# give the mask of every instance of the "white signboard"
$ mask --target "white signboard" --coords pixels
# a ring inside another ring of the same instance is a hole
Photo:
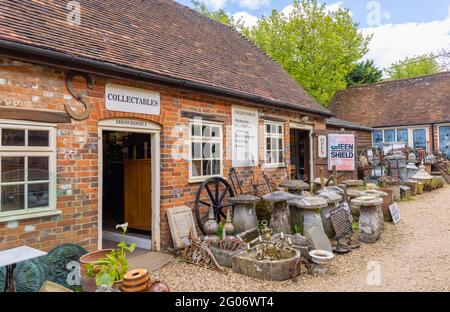
[[[321,158],[327,158],[327,139],[326,135],[319,135],[318,138],[318,157]]]
[[[335,165],[337,171],[355,171],[355,154],[356,150],[355,143],[355,136],[351,134],[328,134],[328,169],[332,170]]]
[[[153,115],[160,115],[160,94],[159,92],[119,85],[111,84],[106,84],[105,91],[105,100],[106,110],[115,111]]]
[[[391,205],[390,204],[389,208],[393,221],[394,224],[398,224],[399,223],[401,219],[400,216],[400,212],[397,203],[395,203]]]
[[[232,106],[232,163],[233,167],[240,167],[257,166],[258,162],[258,113],[257,109],[253,109],[239,106]]]

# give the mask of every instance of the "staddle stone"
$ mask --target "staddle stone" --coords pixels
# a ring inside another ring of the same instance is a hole
[[[278,233],[282,232],[286,234],[291,234],[291,218],[290,211],[289,207],[287,203],[288,200],[296,197],[296,195],[281,191],[277,191],[263,196],[263,199],[273,203],[272,216],[271,214],[270,226],[273,230],[273,233]]]
[[[235,228],[235,232],[239,234],[247,231],[254,228],[258,228],[258,222],[255,209],[256,204],[260,199],[259,197],[251,195],[238,195],[238,196],[231,198],[230,201],[234,206],[234,211],[233,224]]]
[[[381,206],[383,202],[383,198],[372,195],[367,195],[356,198],[351,201],[352,204],[360,207],[359,227],[360,229],[360,240],[365,243],[374,243],[380,238],[382,225],[382,213],[380,217]]]
[[[310,189],[310,185],[307,183],[303,181],[299,180],[285,180],[279,185],[282,187],[287,188],[290,193],[297,195],[301,195],[302,193],[302,191],[309,191]]]
[[[328,237],[334,238],[336,233],[335,232],[333,225],[331,221],[330,214],[331,210],[336,208],[342,200],[342,196],[338,194],[327,189],[322,189],[318,191],[317,196],[326,200],[328,205],[321,210],[321,216],[324,230]]]

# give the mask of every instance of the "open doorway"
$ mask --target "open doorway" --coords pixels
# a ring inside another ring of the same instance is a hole
[[[152,154],[151,133],[137,133],[125,131],[105,130],[102,133],[102,219],[103,241],[104,247],[108,248],[121,240],[120,234],[115,228],[117,224],[128,223],[127,239],[137,243],[138,248],[151,250],[152,214]]]
[[[291,128],[290,133],[290,142],[291,164],[291,179],[300,180],[307,182],[309,182],[311,178],[311,168],[310,164],[311,154],[311,146],[310,131],[306,130],[296,129]]]

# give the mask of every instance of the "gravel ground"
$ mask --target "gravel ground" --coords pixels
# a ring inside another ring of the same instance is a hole
[[[172,291],[225,291],[229,292],[238,291],[390,291],[450,291],[450,185],[445,188],[418,196],[415,201],[399,203],[402,221],[397,225],[386,223],[381,240],[371,245],[361,244],[360,248],[344,255],[337,255],[331,264],[328,274],[319,276],[308,276],[301,278],[295,283],[291,281],[275,282],[262,281],[234,273],[228,269],[228,275],[176,261],[158,271],[160,278],[170,286]],[[376,284],[376,272],[380,272],[380,282]]]

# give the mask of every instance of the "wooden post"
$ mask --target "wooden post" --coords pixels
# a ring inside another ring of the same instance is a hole
[[[323,170],[324,169],[321,165],[320,170],[320,180],[321,188],[324,188],[325,186],[325,180]]]
[[[333,183],[336,187],[338,185],[338,181],[337,172],[336,165],[333,165],[332,169],[333,179]]]

